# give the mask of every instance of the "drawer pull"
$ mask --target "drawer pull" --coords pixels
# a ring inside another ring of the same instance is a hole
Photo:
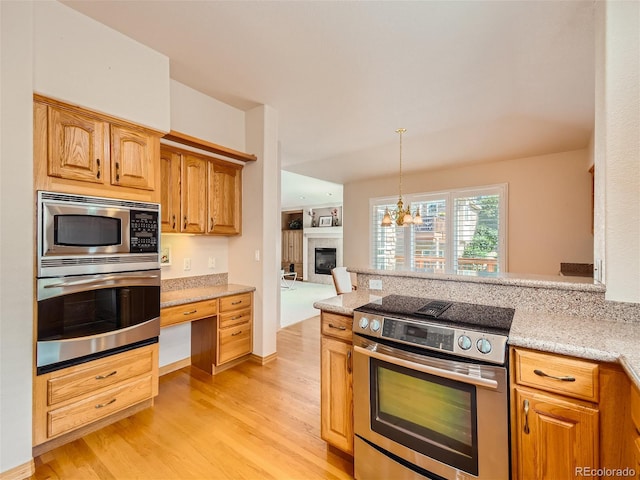
[[[528,400],[524,400],[524,413],[525,417],[524,432],[525,434],[529,434],[530,432],[528,421],[529,406],[529,402]]]
[[[190,315],[196,313],[197,313],[197,309],[195,310],[190,311],[186,312],[183,312],[183,315]]]
[[[116,398],[114,398],[108,402],[101,404],[99,404],[95,405],[95,408],[98,409],[103,408],[107,406],[116,402]]]
[[[347,369],[348,373],[352,373],[352,351],[350,348],[347,353]]]
[[[231,305],[238,305],[242,303],[242,300],[234,302],[232,302]]]
[[[546,374],[546,373],[538,369],[535,369],[534,372],[537,375],[541,377],[545,377],[561,381],[570,382],[575,382],[576,380],[575,378],[570,376],[566,376],[560,377]]]
[[[330,323],[327,325],[331,328],[343,331],[347,330],[345,326],[336,326],[331,323]]]
[[[117,369],[116,371],[112,371],[112,372],[106,375],[98,375],[94,378],[97,380],[102,380],[110,377],[117,374]]]
[[[175,214],[173,215],[172,216],[172,229],[175,229],[176,227],[176,218]]]
[[[244,315],[237,315],[239,316],[235,316],[231,318],[231,320],[235,320],[243,318]]]
[[[232,333],[231,336],[236,336],[242,333],[242,330],[239,331],[235,333]]]

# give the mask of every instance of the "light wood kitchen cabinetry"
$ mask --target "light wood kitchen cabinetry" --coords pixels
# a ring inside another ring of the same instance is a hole
[[[634,386],[630,384],[630,407],[631,411],[630,418],[631,419],[630,426],[631,437],[628,441],[628,446],[630,451],[629,460],[630,468],[634,469],[636,474],[635,479],[640,480],[640,391]]]
[[[161,308],[161,328],[191,321],[191,364],[196,367],[210,374],[215,374],[236,364],[247,359],[252,351],[253,312],[252,303],[253,294],[249,292],[175,306]]]
[[[43,97],[35,95],[34,110],[34,173],[36,190],[48,190],[60,192],[115,197],[136,200],[159,201],[159,190],[155,192],[160,181],[159,162],[159,133],[121,120]]]
[[[290,271],[290,265],[294,264],[294,271],[298,272],[298,277],[302,279],[303,255],[303,230],[282,230],[282,267],[286,272]]]
[[[329,444],[349,454],[353,454],[354,437],[353,420],[352,357],[353,353],[352,338],[352,317],[321,311],[321,437]]]
[[[207,162],[203,159],[192,155],[184,155],[182,159],[181,168],[181,232],[188,233],[205,233],[206,209]]]
[[[160,158],[161,182],[161,196],[160,200],[161,206],[161,229],[163,233],[176,233],[181,230],[180,223],[180,189],[181,183],[180,179],[181,171],[181,156],[178,154],[162,147]]]
[[[36,376],[34,380],[34,446],[44,444],[83,428],[143,402],[150,404],[151,400],[158,394],[158,344],[153,344],[78,365]]]
[[[592,471],[604,467],[618,467],[624,462],[619,448],[611,447],[620,444],[617,424],[621,419],[620,411],[624,409],[626,397],[622,398],[617,395],[625,376],[621,370],[608,364],[518,348],[511,351],[512,365],[512,457],[513,479],[528,479],[583,478],[586,471]]]
[[[209,161],[207,179],[208,183],[207,194],[208,198],[207,205],[208,218],[207,223],[207,233],[213,234],[234,235],[241,233],[241,220],[242,170],[240,166],[230,164],[226,165],[215,161]]]
[[[162,232],[220,235],[236,235],[241,233],[242,177],[242,166],[213,159],[171,146],[163,145],[161,151],[162,189],[161,195],[162,215]]]
[[[220,298],[220,314],[218,324],[216,339],[216,366],[220,366],[238,358],[250,354],[252,350],[252,293]]]

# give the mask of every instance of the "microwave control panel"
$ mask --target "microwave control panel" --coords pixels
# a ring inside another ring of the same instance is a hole
[[[135,210],[130,210],[130,253],[144,253],[148,252],[157,253],[159,244],[159,231],[158,212]]]

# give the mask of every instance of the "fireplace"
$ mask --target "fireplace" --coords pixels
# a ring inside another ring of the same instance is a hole
[[[332,269],[336,267],[336,248],[315,248],[315,274],[323,274],[330,275]]]

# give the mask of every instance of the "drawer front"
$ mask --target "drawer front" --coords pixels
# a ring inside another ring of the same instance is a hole
[[[252,312],[251,308],[244,310],[221,314],[219,316],[219,328],[226,328],[238,324],[242,323],[251,322],[252,318]]]
[[[558,355],[520,350],[516,349],[515,355],[516,383],[549,391],[555,393],[598,403],[598,394],[599,388],[598,378],[599,368],[597,363]]]
[[[325,312],[321,312],[321,333],[324,335],[330,336],[347,341],[350,343],[352,342],[352,329],[353,317]]]
[[[161,327],[188,322],[216,315],[218,311],[218,299],[214,299],[203,301],[190,303],[177,306],[162,308],[160,318]]]
[[[152,372],[153,366],[153,349],[145,348],[140,351],[134,351],[92,362],[90,367],[68,373],[58,376],[54,376],[47,381],[47,404],[51,406],[72,398],[81,396],[139,375]]]
[[[636,428],[639,435],[640,435],[640,393],[637,388],[633,385],[631,385],[631,414],[633,422]]]
[[[153,383],[151,375],[131,382],[127,382],[105,392],[48,412],[47,417],[47,431],[48,437],[53,437],[78,428],[152,397],[153,391]]]
[[[248,321],[247,323],[220,330],[219,333],[217,364],[221,364],[252,352],[252,336],[251,325]]]
[[[252,293],[245,293],[247,294],[242,294],[224,297],[220,297],[220,313],[236,310],[248,308],[252,305]]]

